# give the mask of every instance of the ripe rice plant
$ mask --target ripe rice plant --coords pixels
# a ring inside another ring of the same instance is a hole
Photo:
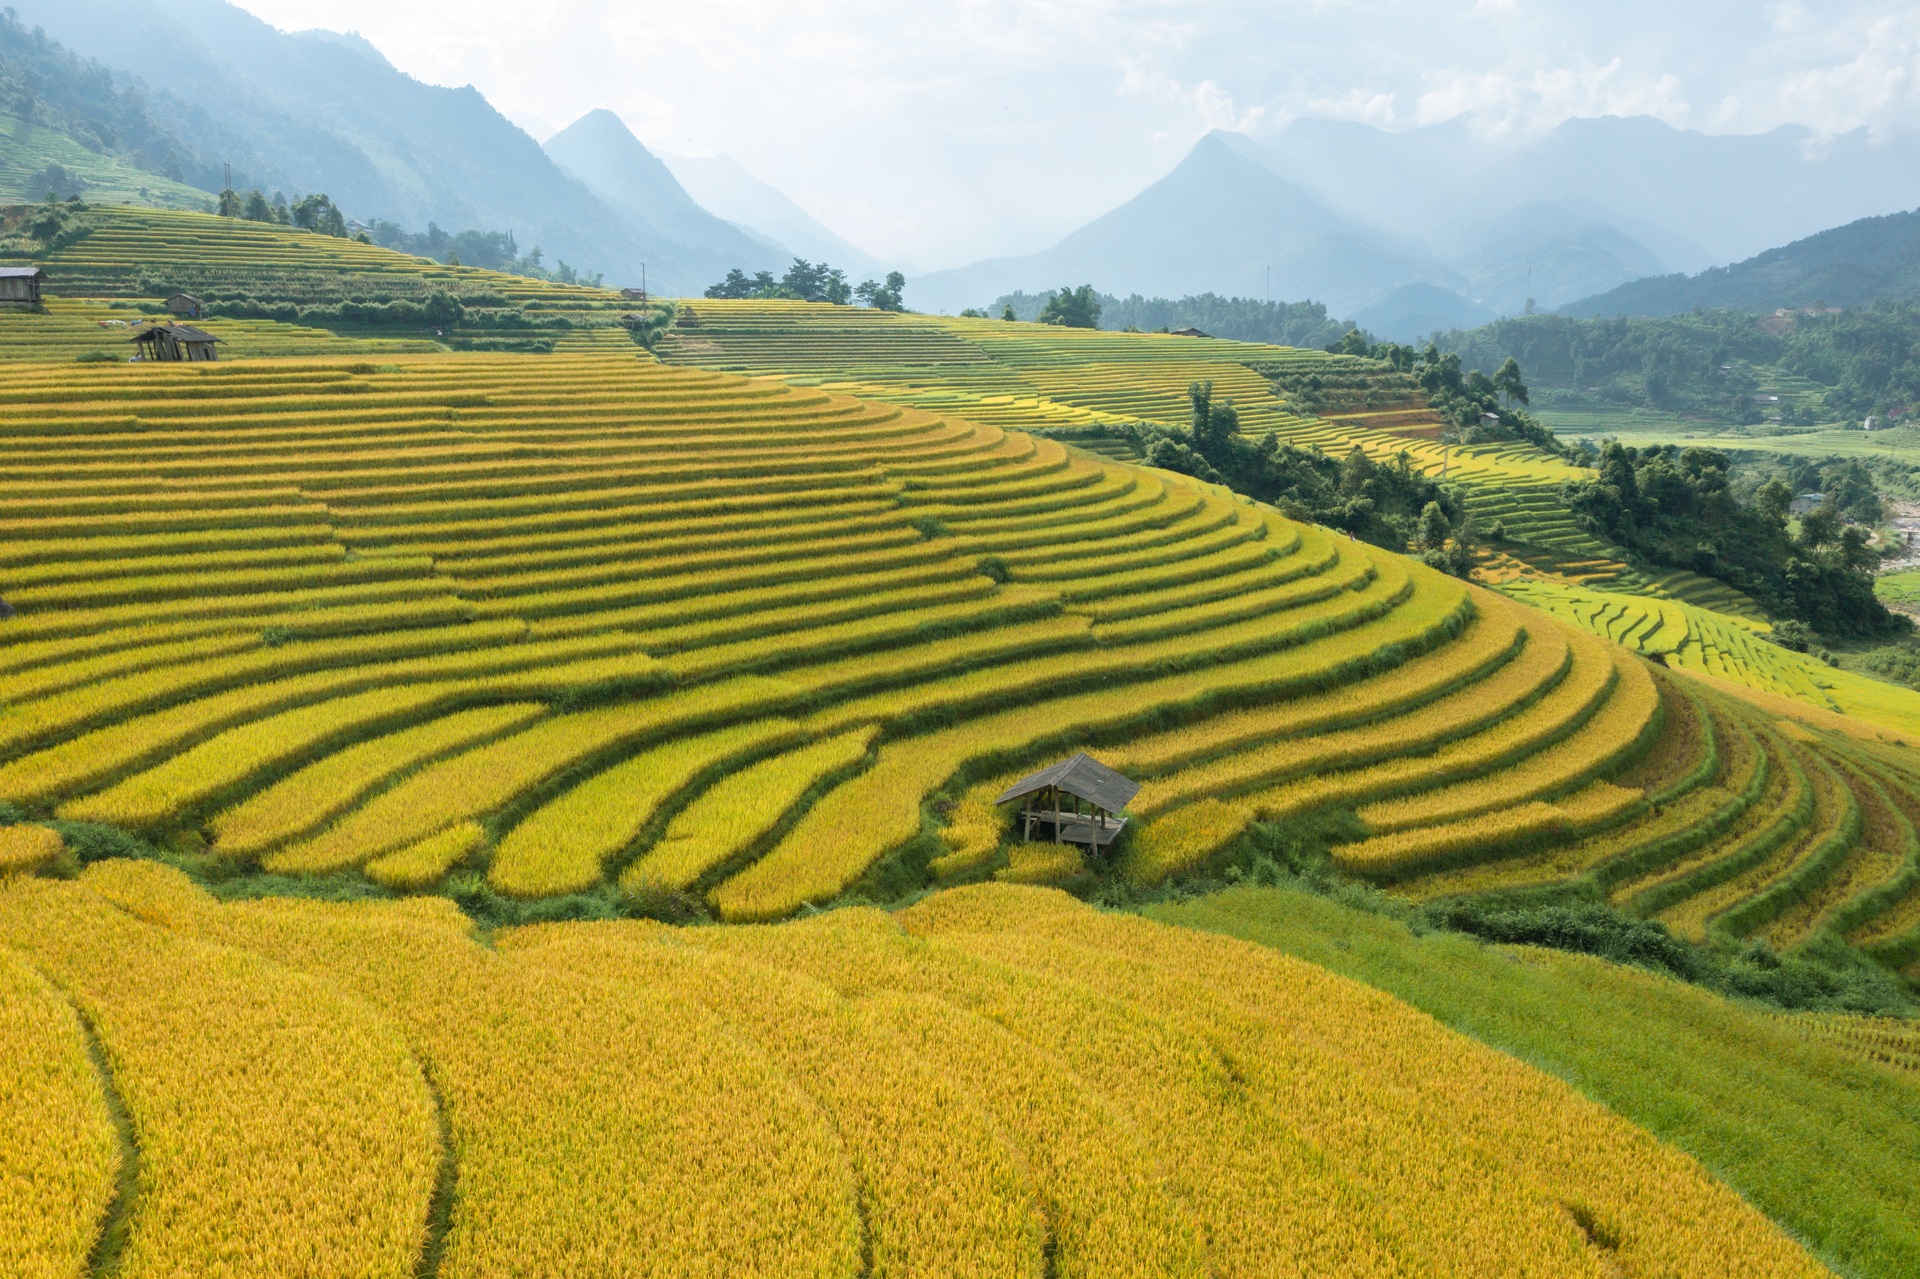
[[[701,794],[669,823],[656,845],[628,867],[620,882],[629,887],[660,886],[683,891],[715,869],[747,852],[775,829],[782,817],[814,787],[864,760],[877,729],[869,727],[818,741],[738,770]]]
[[[529,816],[503,838],[490,873],[491,882],[503,892],[522,897],[540,897],[587,888],[601,880],[605,865],[636,841],[668,800],[699,778],[734,763],[794,741],[799,736],[793,721],[778,718],[753,722],[671,742],[640,753],[570,789]]]
[[[30,873],[47,865],[63,850],[64,842],[58,832],[48,827],[24,823],[0,827],[0,877]]]
[[[14,952],[0,949],[0,1052],[10,1064],[0,1081],[0,1168],[5,1170],[0,1209],[8,1228],[0,1233],[0,1271],[24,1279],[68,1279],[88,1273],[89,1260],[112,1197],[122,1155],[104,1089],[88,1052],[87,1030],[67,998]]]

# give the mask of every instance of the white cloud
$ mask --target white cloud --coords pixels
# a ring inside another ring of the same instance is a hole
[[[358,29],[404,70],[437,84],[475,84],[509,115],[564,124],[596,106],[617,110],[651,146],[682,153],[728,152],[870,250],[933,265],[1038,246],[1150,183],[1209,128],[1272,131],[1299,117],[1334,117],[1402,129],[1472,111],[1483,132],[1527,135],[1572,116],[1646,113],[1680,126],[1741,133],[1801,122],[1820,130],[1920,127],[1920,14],[1896,0],[1609,0],[980,0],[549,0],[529,6],[520,0],[237,0],[277,26]]]

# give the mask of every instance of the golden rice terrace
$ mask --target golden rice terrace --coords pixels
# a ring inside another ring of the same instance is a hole
[[[357,875],[405,891],[480,872],[502,894],[529,899],[610,888],[695,894],[725,920],[771,920],[837,897],[885,867],[891,883],[998,877],[1062,883],[1086,869],[1054,848],[1010,847],[989,801],[1010,776],[1081,747],[1144,782],[1116,872],[1149,884],[1199,868],[1253,824],[1338,809],[1355,815],[1336,865],[1419,896],[1578,884],[1690,936],[1840,937],[1899,966],[1920,960],[1920,874],[1911,747],[1895,733],[1733,698],[1543,613],[1213,489],[959,416],[621,355],[229,363],[213,367],[7,365],[0,374],[10,427],[0,453],[0,582],[14,610],[0,654],[0,796],[26,816],[111,825],[278,875]]]

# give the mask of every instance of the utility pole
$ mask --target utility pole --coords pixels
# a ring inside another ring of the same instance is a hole
[[[1265,269],[1265,286],[1264,299],[1267,304],[1271,305],[1271,267],[1269,264]]]

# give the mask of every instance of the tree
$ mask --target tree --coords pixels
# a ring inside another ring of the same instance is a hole
[[[1348,330],[1339,340],[1325,348],[1329,353],[1337,355],[1351,355],[1364,357],[1370,354],[1369,344],[1365,336],[1357,328]]]
[[[272,209],[262,192],[256,189],[247,196],[243,216],[247,221],[269,223],[275,221]]]
[[[1004,306],[1000,317],[1003,322],[1017,322],[1017,316],[1012,305],[1009,303]]]
[[[734,268],[729,271],[722,281],[707,288],[704,293],[705,297],[712,299],[737,300],[753,297],[753,283],[740,268]]]
[[[1191,422],[1190,429],[1195,450],[1210,460],[1225,458],[1238,431],[1238,412],[1230,399],[1217,405],[1212,402],[1212,381],[1196,381],[1190,385]]]
[[[241,217],[244,210],[244,204],[242,199],[236,191],[229,187],[221,191],[218,198],[218,213],[220,217],[235,218]]]
[[[1452,524],[1439,501],[1429,501],[1421,512],[1416,535],[1417,545],[1421,550],[1432,551],[1443,549],[1452,535]]]
[[[305,197],[291,207],[291,221],[294,226],[322,234],[346,239],[348,233],[344,216],[325,193],[317,193]]]
[[[864,282],[854,290],[854,296],[867,306],[879,310],[897,312],[904,311],[903,292],[906,281],[902,273],[896,271],[888,273],[883,284],[870,280]]]
[[[436,291],[429,296],[421,312],[426,322],[434,327],[444,329],[458,325],[464,318],[465,308],[457,298],[445,291]]]
[[[1528,388],[1524,385],[1520,367],[1516,359],[1509,356],[1497,369],[1491,381],[1495,390],[1503,396],[1506,404],[1510,406],[1515,403],[1526,405],[1530,403]]]
[[[1064,327],[1097,329],[1102,307],[1092,286],[1086,283],[1077,289],[1066,287],[1050,295],[1038,318],[1040,323]]]

